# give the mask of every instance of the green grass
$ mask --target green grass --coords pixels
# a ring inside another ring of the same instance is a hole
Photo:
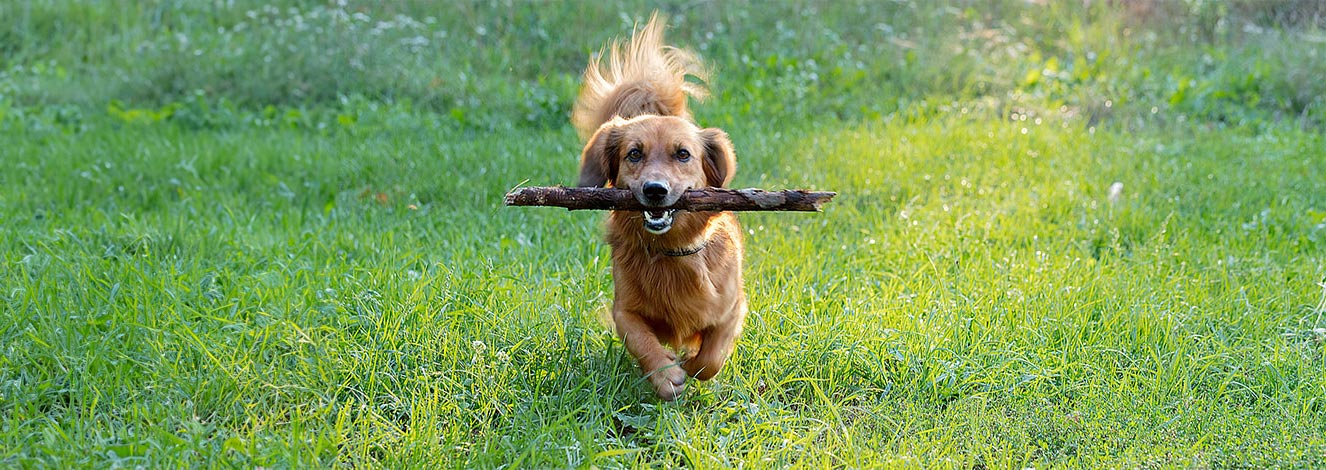
[[[499,206],[512,185],[572,183],[579,143],[566,118],[587,55],[647,13],[650,5],[468,6],[283,4],[275,13],[252,5],[33,1],[0,5],[0,466],[415,466],[428,460],[446,467],[1317,467],[1326,465],[1326,107],[1326,55],[1307,46],[1325,35],[1311,4],[1176,3],[1155,11],[995,1],[939,5],[901,3],[670,4],[676,41],[716,63],[715,96],[695,109],[702,123],[728,129],[739,151],[738,187],[833,189],[841,193],[823,214],[744,214],[750,317],[729,368],[676,403],[659,403],[601,317],[612,293],[607,247],[600,240],[601,214]],[[319,37],[294,30],[289,11],[347,11],[411,26],[372,34],[347,25]],[[217,52],[204,62],[188,60],[177,34]],[[263,44],[293,47],[294,57],[264,66]],[[403,39],[447,37],[416,49]],[[376,52],[355,57],[354,43]],[[241,20],[249,32],[226,34]]]

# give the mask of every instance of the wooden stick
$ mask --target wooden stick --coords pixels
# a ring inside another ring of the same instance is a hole
[[[824,204],[830,201],[837,193],[800,190],[768,191],[757,189],[743,189],[709,188],[687,191],[677,203],[667,208],[648,207],[640,203],[628,189],[581,187],[557,187],[528,187],[516,188],[506,195],[505,204],[509,206],[548,206],[563,207],[569,210],[628,210],[635,211],[669,209],[696,211],[800,211],[819,212]]]

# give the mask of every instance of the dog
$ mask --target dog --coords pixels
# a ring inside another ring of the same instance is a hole
[[[688,96],[701,101],[708,91],[702,85],[686,80],[687,75],[703,80],[708,76],[703,65],[692,52],[663,44],[664,21],[656,14],[625,43],[615,41],[589,63],[572,115],[573,123],[586,143],[581,154],[579,184],[583,187],[611,187],[629,189],[641,204],[659,209],[609,212],[606,224],[606,239],[611,247],[614,288],[612,315],[616,333],[637,362],[659,398],[672,402],[684,392],[687,377],[708,381],[722,370],[742,330],[747,309],[742,273],[744,247],[741,228],[735,215],[729,212],[693,212],[668,209],[689,189],[728,186],[736,169],[736,158],[730,137],[721,129],[697,127],[688,110]]]

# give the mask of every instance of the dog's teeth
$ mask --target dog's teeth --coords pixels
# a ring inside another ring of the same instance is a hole
[[[657,235],[661,235],[670,229],[673,221],[672,216],[675,210],[650,210],[642,211],[645,229]]]

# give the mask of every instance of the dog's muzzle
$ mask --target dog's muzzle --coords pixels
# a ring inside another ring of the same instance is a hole
[[[637,199],[647,206],[665,206],[670,204],[669,200],[670,186],[664,181],[646,181],[636,194]],[[671,227],[675,210],[663,209],[643,211],[645,229],[656,236],[667,232]],[[673,203],[677,198],[671,198]]]

